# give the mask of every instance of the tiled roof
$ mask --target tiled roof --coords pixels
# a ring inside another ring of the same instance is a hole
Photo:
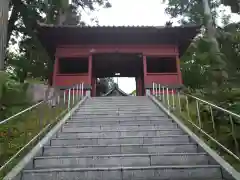
[[[130,96],[128,94],[121,90],[118,86],[119,85],[114,85],[114,86],[110,91],[103,95],[104,96],[108,96],[115,91],[119,92],[122,96]]]
[[[111,25],[113,26],[99,25],[101,26],[97,25],[93,25],[89,26],[91,25],[82,26],[78,25],[80,26],[72,25],[57,25],[51,24],[37,23],[42,27],[47,27],[64,28],[84,28],[82,29],[87,28],[115,28],[128,29],[132,29],[136,28],[137,29],[141,28],[145,29],[146,28],[157,29],[174,28],[172,29],[177,28],[189,28],[193,27],[194,28],[199,27],[201,26],[195,25],[178,26],[156,26],[140,25],[127,25],[119,26]]]

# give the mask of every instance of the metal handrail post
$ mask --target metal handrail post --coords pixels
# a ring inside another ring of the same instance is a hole
[[[152,84],[152,94],[154,97],[154,81]]]
[[[159,83],[159,97],[161,101],[161,85]]]
[[[77,103],[79,99],[77,98],[79,98],[78,93],[78,83],[76,86],[76,97]]]
[[[63,101],[65,106],[66,100],[66,90],[64,90],[63,97]]]
[[[70,112],[70,108],[71,104],[70,105],[71,101],[71,89],[69,89],[68,92],[68,109]]]
[[[84,95],[84,83],[82,83],[82,98]]]
[[[73,100],[72,104],[74,105],[75,101],[75,88],[73,87],[72,93],[73,93],[72,97],[73,95]]]

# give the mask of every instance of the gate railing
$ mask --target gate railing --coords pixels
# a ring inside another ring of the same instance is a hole
[[[28,151],[32,149],[51,128],[84,97],[84,84],[82,83],[76,85],[71,88],[65,90],[61,93],[50,98],[44,100],[2,121],[0,121],[0,179],[25,155]]]
[[[172,113],[179,117],[183,120],[186,125],[196,134],[202,138],[205,142],[228,161],[236,168],[240,171],[240,115],[237,114],[204,100],[192,95],[182,92],[179,88],[175,88],[166,86],[159,84],[153,83],[151,94],[157,98],[163,105],[167,110],[169,114]]]

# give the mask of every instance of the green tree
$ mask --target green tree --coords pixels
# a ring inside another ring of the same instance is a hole
[[[10,8],[12,11],[9,18],[8,29],[8,39],[11,44],[15,44],[19,39],[16,39],[16,37],[21,38],[19,44],[20,50],[20,54],[23,54],[22,61],[25,60],[29,62],[20,63],[17,61],[5,60],[8,66],[13,66],[17,69],[22,69],[26,69],[24,64],[28,64],[27,72],[24,74],[30,77],[37,77],[43,79],[51,79],[52,75],[53,67],[54,60],[49,57],[45,50],[41,45],[38,39],[35,34],[35,30],[38,25],[38,22],[50,24],[61,25],[84,25],[81,19],[81,15],[78,10],[79,7],[85,9],[87,8],[94,11],[96,6],[111,7],[107,0],[100,0],[96,1],[88,0],[73,0],[71,5],[68,4],[68,0],[16,0],[11,0],[10,4]],[[22,78],[27,76],[22,76],[17,79],[23,80]],[[18,68],[15,66],[19,66]]]
[[[211,87],[212,93],[217,93],[218,90],[221,90],[222,86],[224,86],[228,76],[227,77],[225,58],[223,53],[221,53],[218,41],[217,42],[216,25],[214,21],[216,14],[216,9],[220,4],[219,2],[215,1],[204,0],[200,1],[190,0],[168,0],[168,6],[166,12],[174,18],[181,17],[181,24],[188,24],[195,23],[204,25],[205,30],[202,34],[206,40],[203,41],[208,42],[208,49],[204,53],[204,54],[208,53],[211,60],[211,69],[208,69],[211,71],[212,81]]]

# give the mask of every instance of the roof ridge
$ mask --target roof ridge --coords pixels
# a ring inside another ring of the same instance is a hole
[[[119,88],[118,85],[114,85],[108,92],[103,95],[104,96],[108,96],[108,95],[112,93],[110,92],[114,92],[112,91],[116,90],[118,91],[125,96],[129,96],[129,95]]]

